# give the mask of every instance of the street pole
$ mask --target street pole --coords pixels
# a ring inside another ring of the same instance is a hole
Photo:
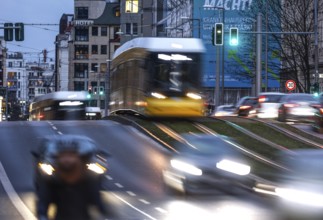
[[[255,89],[256,87],[256,94],[254,95],[258,96],[261,91],[262,73],[261,59],[262,45],[262,34],[257,34],[257,41],[256,58],[256,84]],[[262,14],[260,13],[258,13],[257,20],[257,32],[261,32],[262,24]]]
[[[216,79],[214,94],[214,107],[217,107],[219,105],[220,93],[220,46],[217,45],[216,48],[216,74],[215,81]]]
[[[319,69],[318,64],[319,60],[318,46],[318,7],[317,9],[318,0],[314,0],[314,30],[315,46],[314,50],[315,48],[314,54],[315,52],[315,83],[318,83],[319,81]]]
[[[8,86],[4,87],[6,88],[6,114],[5,112],[6,116],[6,120],[8,120]]]
[[[107,73],[105,79],[105,116],[108,116],[109,112],[109,108],[108,108],[110,100],[110,64],[111,60],[107,60],[108,64]]]

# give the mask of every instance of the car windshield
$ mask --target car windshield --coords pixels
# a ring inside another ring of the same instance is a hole
[[[304,101],[309,102],[307,101],[313,102],[317,101],[313,95],[309,95],[301,94],[299,95],[292,95],[287,98],[287,101]]]
[[[234,154],[234,147],[230,144],[225,141],[221,138],[210,136],[207,136],[203,137],[190,137],[186,138],[187,143],[183,144],[179,144],[176,149],[180,152],[184,152],[185,153],[202,155],[207,156],[217,155],[230,154]]]

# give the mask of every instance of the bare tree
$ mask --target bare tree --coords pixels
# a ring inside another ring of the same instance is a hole
[[[284,34],[269,34],[271,39],[278,48],[282,67],[280,72],[281,80],[284,81],[288,79],[292,79],[296,82],[297,90],[300,92],[310,92],[311,85],[314,81],[313,75],[314,73],[313,69],[314,65],[314,35],[312,34],[314,30],[314,0],[268,0],[264,1],[257,1],[253,3],[251,16],[254,17],[260,12],[265,16],[267,12],[268,24],[268,32],[284,32]],[[323,1],[319,1],[318,9],[322,6]],[[262,23],[266,24],[266,20]]]

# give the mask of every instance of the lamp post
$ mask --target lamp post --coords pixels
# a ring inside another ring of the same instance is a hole
[[[105,77],[105,116],[108,116],[109,112],[110,93],[110,62],[113,61],[109,59],[107,60],[106,60],[108,64],[107,71],[107,73]]]
[[[200,19],[196,18],[182,17],[180,18],[183,20],[188,20],[194,22],[195,20],[198,21],[198,38],[201,38],[200,34],[201,36],[200,23]]]

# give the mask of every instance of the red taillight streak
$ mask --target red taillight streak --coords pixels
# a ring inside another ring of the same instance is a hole
[[[266,97],[264,96],[260,96],[262,97],[259,97],[258,101],[259,103],[264,102],[266,101]]]
[[[240,106],[239,109],[243,109],[241,110],[247,109],[252,107],[250,106]]]
[[[320,113],[323,114],[323,108],[320,108]]]

